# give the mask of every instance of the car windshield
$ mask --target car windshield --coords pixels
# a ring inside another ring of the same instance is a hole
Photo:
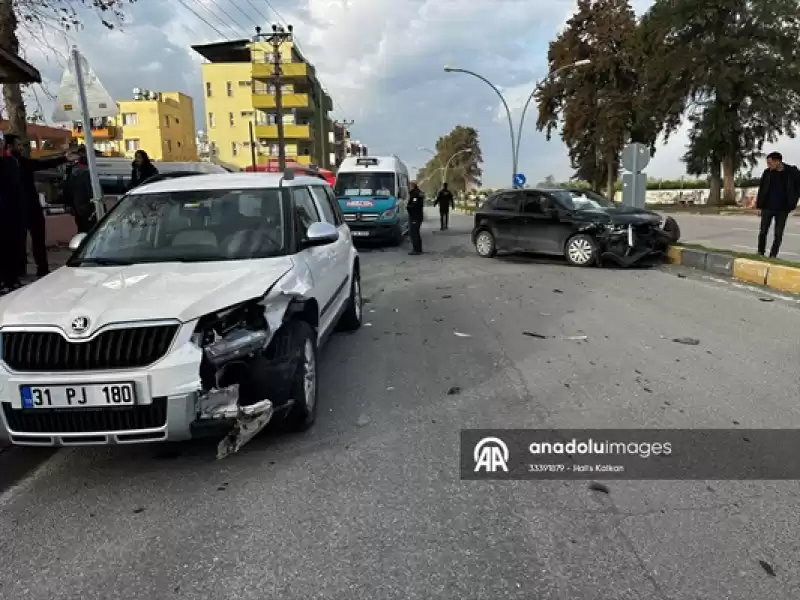
[[[104,266],[142,263],[227,261],[266,258],[286,254],[283,211],[280,189],[267,189],[233,189],[180,191],[160,193],[130,194],[117,205],[89,236],[67,264],[71,266]]]
[[[618,205],[595,192],[588,190],[564,190],[553,193],[567,208],[574,210],[601,210],[609,208],[614,208]]]
[[[365,172],[363,173],[340,173],[337,177],[335,185],[335,192],[337,197],[352,196],[391,196],[396,194],[394,173],[380,172]]]

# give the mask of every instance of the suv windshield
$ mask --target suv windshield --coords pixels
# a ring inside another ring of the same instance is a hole
[[[89,236],[80,249],[68,262],[69,266],[102,266],[140,263],[226,261],[265,258],[286,254],[286,244],[281,191],[274,189],[243,189],[199,190],[128,195],[108,215]]]
[[[565,190],[552,193],[568,208],[574,210],[601,210],[609,208],[615,208],[617,204],[590,190]]]
[[[396,195],[395,181],[395,177],[394,173],[379,172],[365,172],[363,173],[342,173],[338,174],[335,185],[335,193],[337,197],[350,196],[391,196]]]

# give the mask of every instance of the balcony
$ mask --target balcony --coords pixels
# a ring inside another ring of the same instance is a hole
[[[307,64],[299,62],[293,63],[285,63],[281,65],[281,73],[283,77],[290,78],[304,78],[309,76],[309,70]],[[271,63],[261,62],[254,62],[252,65],[252,77],[255,79],[265,79],[273,76],[274,71],[274,67]]]
[[[314,108],[313,102],[308,94],[302,93],[288,94],[284,93],[282,96],[282,102],[283,108],[310,109]],[[256,109],[276,109],[274,94],[266,93],[254,93],[252,99],[252,106]]]
[[[116,126],[110,126],[103,128],[91,128],[93,138],[98,140],[107,139],[115,139],[118,132]],[[72,136],[75,138],[84,138],[84,131],[82,127],[80,128],[72,128]]]
[[[286,155],[286,161],[288,164],[295,163],[304,166],[309,166],[312,162],[312,157],[308,155],[296,155],[291,153]],[[278,158],[277,154],[273,155],[261,154],[258,160],[258,164],[267,165],[276,162]]]
[[[284,124],[284,137],[287,139],[292,139],[305,140],[312,139],[311,127],[308,125]],[[257,125],[255,128],[255,136],[260,139],[264,138],[269,139],[278,139],[277,125]]]

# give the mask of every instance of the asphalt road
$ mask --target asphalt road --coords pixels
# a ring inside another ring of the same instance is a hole
[[[753,253],[757,252],[757,239],[760,219],[753,215],[717,215],[671,214],[680,224],[682,235],[682,241],[701,244],[712,247],[740,252]],[[800,217],[793,215],[788,220],[779,257],[787,260],[800,261]],[[772,240],[771,233],[768,239],[768,251]]]
[[[166,599],[517,599],[598,600],[795,599],[800,597],[800,487],[797,482],[607,482],[609,494],[591,490],[587,482],[461,482],[458,471],[458,435],[461,428],[517,427],[548,428],[775,428],[800,426],[796,379],[800,310],[794,301],[761,302],[765,295],[676,270],[587,270],[530,258],[480,259],[468,245],[469,218],[455,215],[451,232],[423,232],[426,256],[408,257],[404,248],[363,253],[368,325],[353,335],[334,336],[322,355],[320,419],[312,430],[300,437],[263,437],[225,461],[213,461],[213,445],[60,450],[0,496],[0,597],[18,600]],[[671,341],[684,335],[699,339],[699,345],[687,346]],[[0,471],[20,454],[0,454]],[[523,335],[525,330],[555,337],[542,340]],[[586,342],[561,338],[588,335]]]

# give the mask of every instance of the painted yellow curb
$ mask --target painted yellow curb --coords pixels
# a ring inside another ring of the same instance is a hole
[[[781,291],[796,294],[800,293],[800,268],[789,267],[777,265],[770,265],[767,274],[766,283],[767,287]]]
[[[669,263],[678,265],[682,264],[682,258],[683,248],[679,246],[670,246],[668,249],[668,255],[667,253]]]
[[[760,261],[752,260],[748,259],[736,258],[733,264],[733,277],[740,280],[764,286],[767,282],[768,274],[773,267],[767,263]]]

